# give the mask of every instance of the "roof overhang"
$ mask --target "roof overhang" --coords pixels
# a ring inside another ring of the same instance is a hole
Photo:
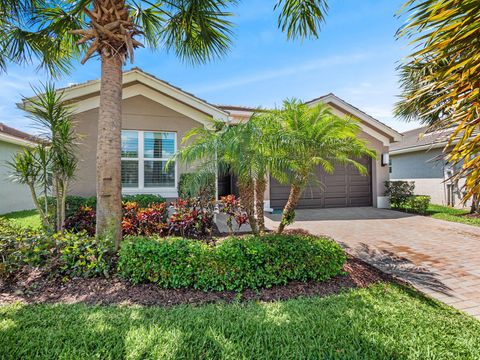
[[[437,143],[430,144],[415,146],[394,150],[390,150],[389,154],[392,155],[396,155],[409,153],[421,151],[427,151],[432,149],[445,148],[448,144],[448,142],[439,142]]]
[[[126,99],[140,95],[166,106],[205,125],[209,125],[210,119],[225,121],[229,120],[229,114],[223,110],[218,108],[211,104],[188,93],[137,68],[132,69],[123,73],[123,84],[122,99]],[[71,102],[74,106],[74,113],[81,113],[93,109],[98,108],[100,103],[100,94],[101,80],[99,79],[61,89],[65,101]],[[24,102],[20,107],[26,107]]]
[[[361,121],[361,127],[364,132],[382,141],[383,145],[387,147],[391,143],[401,141],[402,135],[398,132],[357,108],[333,94],[329,94],[307,102],[308,105],[314,105],[321,103],[333,105],[342,111],[354,116]]]
[[[34,147],[39,144],[35,142],[20,138],[10,135],[2,133],[0,133],[0,141],[3,141],[11,144],[29,147]]]

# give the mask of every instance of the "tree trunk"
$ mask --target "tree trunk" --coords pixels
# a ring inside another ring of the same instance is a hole
[[[97,199],[96,222],[96,237],[110,237],[114,242],[116,251],[119,249],[122,237],[121,224],[122,216],[121,193],[121,133],[122,111],[122,60],[117,56],[110,57],[102,54],[101,58],[102,66],[98,131],[96,168],[97,176]]]
[[[44,213],[38,199],[34,185],[32,183],[28,183],[29,190],[30,190],[33,202],[41,218],[44,228],[49,229],[50,229],[50,224],[48,220],[48,214]]]
[[[292,185],[290,191],[288,200],[283,210],[282,217],[280,224],[277,230],[277,233],[280,234],[284,231],[285,227],[290,224],[294,220],[290,217],[294,216],[295,208],[302,192],[302,187],[296,185]]]
[[[64,226],[65,222],[65,212],[66,200],[68,184],[68,180],[63,180],[62,183],[62,196],[61,201],[60,220],[60,230],[62,235],[64,235],[65,230]]]
[[[59,231],[61,227],[61,203],[62,195],[60,181],[58,177],[56,175],[55,180],[55,185],[56,205],[55,226],[55,231]]]
[[[261,233],[265,233],[264,206],[264,195],[266,188],[266,178],[261,179],[257,179],[255,183],[255,204],[257,219],[258,231]]]
[[[240,200],[247,214],[250,226],[253,234],[258,234],[256,223],[255,214],[255,206],[254,201],[255,203],[254,189],[255,189],[253,181],[249,180],[248,182],[243,182],[239,181],[238,184],[240,196]]]

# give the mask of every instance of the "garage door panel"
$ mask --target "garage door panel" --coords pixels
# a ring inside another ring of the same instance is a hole
[[[368,175],[363,177],[354,166],[338,166],[333,174],[327,174],[319,167],[317,171],[318,182],[312,184],[306,188],[298,202],[298,208],[321,208],[359,206],[372,206],[372,196],[371,159],[359,159],[360,163],[367,167]],[[271,179],[270,192],[270,200],[272,208],[281,208],[286,204],[290,188],[288,185],[279,184],[275,179]]]

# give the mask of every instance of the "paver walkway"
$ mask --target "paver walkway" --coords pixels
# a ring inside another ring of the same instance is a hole
[[[330,236],[343,245],[348,251],[387,272],[406,280],[423,292],[454,307],[480,319],[480,228],[468,225],[449,222],[421,216],[415,216],[395,211],[371,208],[343,208],[334,209],[298,210],[295,223],[290,227],[306,229],[314,234]],[[278,225],[280,215],[267,215],[266,226],[272,229]]]

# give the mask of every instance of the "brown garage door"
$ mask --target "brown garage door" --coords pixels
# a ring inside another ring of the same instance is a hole
[[[316,184],[307,187],[303,193],[297,207],[300,208],[324,208],[343,207],[372,206],[372,184],[371,179],[372,159],[366,158],[358,161],[368,168],[368,176],[363,176],[352,166],[338,166],[333,174],[327,174],[319,167],[317,170],[317,177],[322,185]],[[271,207],[275,209],[282,208],[286,203],[290,189],[289,186],[278,183],[275,179],[271,179],[270,194]]]

